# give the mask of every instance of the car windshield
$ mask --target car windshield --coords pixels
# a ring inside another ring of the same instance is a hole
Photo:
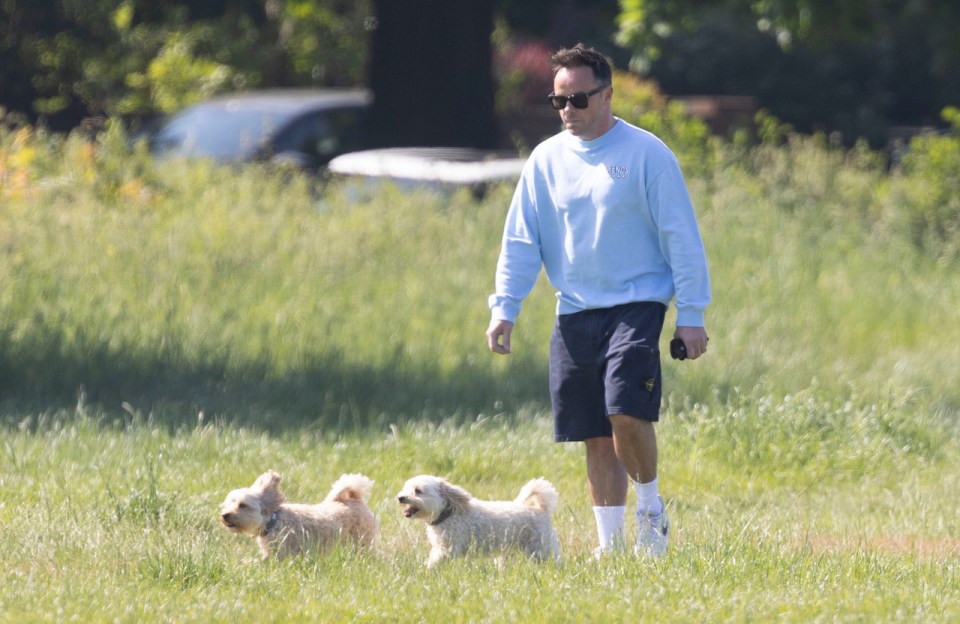
[[[174,117],[154,138],[154,147],[157,151],[186,156],[206,156],[222,161],[247,159],[271,135],[291,117],[290,113],[235,108],[230,106],[196,106]]]

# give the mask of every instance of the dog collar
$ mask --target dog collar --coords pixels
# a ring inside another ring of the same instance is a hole
[[[274,511],[271,515],[266,525],[261,533],[261,536],[265,536],[269,534],[276,526],[279,519],[279,515],[278,511]]]
[[[437,517],[434,521],[429,524],[432,526],[436,526],[440,524],[446,520],[452,515],[453,511],[453,507],[448,505],[444,509]]]

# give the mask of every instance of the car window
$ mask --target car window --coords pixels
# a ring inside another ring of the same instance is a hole
[[[363,125],[364,110],[355,108],[343,108],[315,112],[296,120],[276,138],[273,148],[274,153],[294,152],[306,155],[314,166],[323,165],[335,156],[348,151],[363,149],[367,146],[363,139]]]
[[[195,107],[176,116],[158,132],[153,141],[154,150],[161,152],[171,152],[179,155],[206,156],[225,161],[246,159],[262,145],[264,138],[285,123],[287,115],[262,111],[236,110],[226,107]]]
[[[361,150],[369,147],[369,138],[366,132],[368,125],[368,109],[349,108],[335,110],[330,112],[331,123],[337,135],[339,143],[338,153]]]

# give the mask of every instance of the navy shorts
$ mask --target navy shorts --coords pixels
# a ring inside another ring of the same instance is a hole
[[[623,414],[649,421],[658,421],[662,394],[662,381],[659,350],[659,341],[667,307],[657,302],[637,302],[601,309],[593,309],[557,317],[550,344],[550,386],[554,415],[554,429],[556,442],[580,441],[596,437],[610,437],[612,433],[609,415]]]

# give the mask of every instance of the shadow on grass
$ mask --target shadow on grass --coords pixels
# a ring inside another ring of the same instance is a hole
[[[0,347],[0,422],[20,421],[27,416],[74,409],[78,406],[121,420],[142,416],[154,423],[174,428],[197,425],[201,411],[205,422],[216,420],[271,432],[297,428],[336,432],[381,429],[392,423],[415,421],[473,420],[480,414],[512,414],[525,405],[538,404],[549,409],[546,363],[513,357],[506,370],[496,374],[487,367],[466,365],[451,373],[419,365],[368,367],[345,363],[335,355],[326,356],[284,374],[273,373],[267,364],[230,365],[225,360],[189,365],[160,358],[134,357],[102,348],[87,352],[83,358],[63,356],[56,348],[22,354]]]

